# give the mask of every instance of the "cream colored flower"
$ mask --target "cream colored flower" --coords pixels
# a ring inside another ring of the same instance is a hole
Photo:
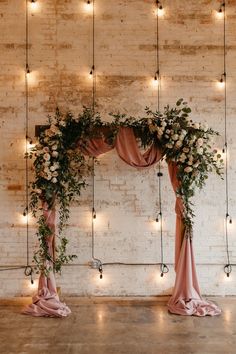
[[[178,140],[175,145],[177,149],[178,148],[182,146],[182,141]]]
[[[52,154],[53,157],[58,157],[58,155],[59,155],[57,151],[53,151]]]
[[[45,161],[49,161],[50,159],[50,154],[49,153],[45,153],[43,157]]]
[[[57,183],[57,178],[55,177],[52,178],[52,183]]]
[[[57,150],[58,146],[59,145],[55,144],[52,146],[52,149],[53,151]]]
[[[190,173],[192,171],[192,167],[188,166],[189,167],[185,167],[184,171],[187,173]]]
[[[174,141],[178,140],[179,136],[178,134],[174,134],[172,138]]]
[[[186,154],[187,153],[191,150],[187,147],[184,147],[183,150]]]
[[[200,155],[204,154],[203,153],[203,149],[204,148],[200,147],[197,149],[197,153]]]
[[[203,145],[204,141],[202,138],[198,138],[196,142],[196,145],[200,147]]]

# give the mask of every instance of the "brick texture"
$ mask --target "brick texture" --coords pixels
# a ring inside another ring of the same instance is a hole
[[[31,71],[29,89],[29,130],[33,137],[35,124],[45,124],[46,116],[54,112],[56,106],[77,113],[92,101],[92,88],[88,73],[92,64],[92,17],[85,9],[85,0],[37,0],[38,9],[29,15],[29,59]],[[195,121],[205,121],[222,134],[224,130],[224,94],[216,84],[223,70],[223,20],[216,18],[215,11],[219,6],[219,1],[163,0],[165,15],[160,20],[160,64],[162,81],[160,105],[172,104],[180,97],[184,97],[192,107]],[[109,120],[109,112],[121,111],[133,115],[141,116],[146,105],[154,109],[157,104],[157,93],[152,84],[152,78],[156,70],[156,45],[154,5],[155,1],[149,0],[112,1],[96,0],[95,57],[97,72],[97,103],[104,120]],[[24,78],[25,56],[25,0],[5,0],[0,2],[0,131],[1,135],[0,164],[0,265],[24,265],[26,261],[26,228],[22,221],[22,214],[25,204],[24,136],[25,132],[25,85]],[[142,171],[138,171],[128,166],[119,159],[113,151],[100,158],[100,164],[96,168],[95,196],[97,212],[95,250],[96,257],[105,262],[160,262],[160,233],[154,223],[158,202],[157,167]],[[164,228],[164,261],[170,264],[170,272],[164,278],[160,278],[158,266],[107,266],[104,270],[104,279],[100,280],[97,271],[90,269],[85,265],[91,260],[91,182],[81,198],[80,203],[71,205],[71,217],[66,233],[70,240],[69,250],[78,254],[76,262],[85,266],[67,266],[57,281],[64,295],[156,295],[169,294],[174,281],[174,230],[175,226],[174,197],[164,163],[162,169],[164,174],[162,185]],[[194,245],[200,283],[203,294],[228,295],[236,294],[236,267],[228,281],[223,272],[223,266],[226,262],[224,231],[225,199],[225,183],[217,177],[211,176],[204,191],[195,195],[196,215],[194,234]],[[228,120],[230,211],[234,221],[229,230],[230,253],[232,262],[236,264],[236,242],[235,237],[236,201],[236,149],[234,135],[236,131],[236,103],[235,99],[236,67],[236,0],[229,0],[227,4],[227,44],[226,48],[227,76],[227,112]],[[0,296],[30,295],[35,289],[30,288],[29,283],[22,270],[0,272]],[[37,245],[34,220],[30,220],[30,258]],[[223,138],[219,137],[216,143],[217,147],[223,147]]]

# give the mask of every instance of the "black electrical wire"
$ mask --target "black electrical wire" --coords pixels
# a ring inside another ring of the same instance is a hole
[[[166,264],[164,264],[164,257],[163,236],[163,225],[162,204],[162,196],[161,179],[163,175],[161,171],[161,162],[159,162],[158,167],[158,171],[157,175],[158,177],[158,181],[159,189],[158,187],[159,203],[159,213],[157,219],[160,223],[160,239],[161,257],[160,270],[162,278],[165,272],[166,274],[169,270]],[[157,11],[156,16],[156,77],[158,81],[157,84],[157,110],[159,113],[160,109],[160,92],[161,88],[160,69],[160,63],[159,42],[159,22],[158,9],[163,7],[162,6],[158,0],[156,2],[157,9],[155,10]]]
[[[228,221],[233,222],[229,214],[229,195],[228,172],[228,143],[227,139],[228,135],[227,126],[227,83],[226,60],[226,2],[224,1],[221,6],[223,13],[223,67],[224,89],[224,141],[225,163],[225,200],[226,204],[225,225],[225,233],[226,251],[227,263],[224,268],[224,271],[228,278],[232,271],[232,267],[230,259],[229,245],[228,230]]]
[[[26,0],[25,3],[26,16],[25,23],[25,200],[26,206],[24,212],[26,219],[26,256],[27,264],[25,268],[25,272],[24,272],[26,276],[31,276],[31,283],[33,283],[32,275],[33,273],[33,268],[29,264],[29,175],[28,152],[29,128],[29,94],[28,75],[30,74],[29,59],[29,17],[28,4],[28,0]]]

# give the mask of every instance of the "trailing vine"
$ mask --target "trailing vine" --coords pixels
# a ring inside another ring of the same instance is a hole
[[[108,143],[113,144],[120,127],[129,127],[133,129],[136,137],[144,148],[154,144],[161,148],[167,162],[172,161],[178,165],[178,178],[181,183],[176,194],[182,199],[184,207],[184,224],[191,230],[194,216],[192,200],[197,187],[200,189],[204,186],[209,173],[213,171],[221,176],[223,159],[212,146],[212,138],[219,134],[205,124],[195,123],[189,117],[191,110],[181,97],[173,108],[166,106],[162,113],[146,108],[145,116],[138,119],[134,117],[128,117],[123,114],[111,114],[112,123],[103,122],[99,114],[88,108],[84,108],[83,112],[75,118],[72,113],[62,114],[57,109],[54,117],[48,117],[48,125],[43,128],[38,143],[30,153],[30,157],[34,159],[35,178],[32,185],[30,208],[34,216],[38,216],[38,232],[39,248],[34,255],[36,269],[47,274],[50,269],[45,269],[45,260],[51,260],[54,272],[60,272],[63,265],[73,260],[77,255],[67,255],[66,248],[68,241],[62,232],[69,218],[69,209],[71,202],[79,197],[82,191],[86,186],[86,177],[91,173],[90,160],[82,154],[81,147],[90,139],[96,137],[105,137]],[[46,239],[50,236],[52,232],[46,222],[43,212],[42,203],[46,203],[50,210],[56,204],[59,212],[59,220],[55,259],[52,259],[48,252]]]

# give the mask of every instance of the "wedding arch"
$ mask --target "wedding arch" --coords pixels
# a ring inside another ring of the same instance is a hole
[[[64,317],[70,313],[70,309],[60,301],[57,293],[54,272],[61,272],[63,265],[69,263],[77,255],[70,255],[66,253],[67,238],[62,232],[69,217],[69,207],[72,200],[79,197],[82,189],[86,187],[86,178],[92,171],[90,157],[96,160],[99,155],[115,149],[122,160],[136,168],[146,168],[165,158],[168,165],[170,180],[176,195],[176,202],[175,206],[176,218],[175,263],[176,279],[171,298],[168,304],[169,311],[177,314],[202,316],[219,314],[220,310],[216,305],[203,299],[200,294],[194,260],[192,238],[194,212],[191,200],[197,188],[202,188],[210,172],[214,171],[221,176],[223,161],[220,154],[212,147],[212,138],[218,134],[205,123],[195,123],[189,117],[191,110],[181,97],[177,102],[175,107],[166,106],[163,112],[154,112],[146,107],[145,116],[141,118],[129,117],[123,114],[111,114],[112,119],[110,123],[102,121],[100,115],[91,108],[84,108],[83,112],[75,118],[71,113],[61,114],[57,108],[55,117],[49,117],[48,125],[42,129],[38,143],[28,156],[34,159],[35,178],[32,184],[30,209],[37,219],[39,248],[34,255],[35,269],[40,275],[37,295],[33,299],[33,303],[24,309],[23,313],[35,316]],[[58,234],[56,235],[55,214],[58,206],[59,217]],[[143,155],[139,148],[140,143],[146,150]]]

